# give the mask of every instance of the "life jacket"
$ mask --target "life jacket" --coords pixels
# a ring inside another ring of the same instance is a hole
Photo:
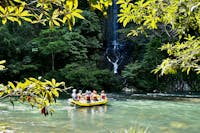
[[[97,95],[95,93],[93,96],[93,100],[97,101],[98,99],[97,100]]]
[[[78,94],[77,97],[78,100],[80,100],[82,96],[80,95],[82,94]]]
[[[86,100],[90,100],[90,95],[86,95]]]
[[[106,95],[105,94],[101,94],[101,99],[106,99]]]

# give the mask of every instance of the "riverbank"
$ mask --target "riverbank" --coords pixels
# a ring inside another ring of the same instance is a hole
[[[109,98],[113,98],[121,100],[128,99],[135,99],[142,100],[140,99],[155,100],[167,100],[176,101],[180,100],[181,101],[185,101],[200,102],[200,94],[182,94],[166,93],[147,93],[143,94],[135,93],[111,93],[107,94]]]

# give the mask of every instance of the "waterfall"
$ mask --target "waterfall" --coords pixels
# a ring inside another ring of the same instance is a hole
[[[118,8],[117,3],[116,5],[117,0],[112,0],[113,5],[112,6],[112,12],[113,16],[112,17],[113,21],[112,19],[113,31],[112,29],[113,35],[113,41],[112,39],[114,47],[114,48],[118,45],[117,38],[118,22],[117,24],[118,15],[117,17],[118,13]]]
[[[116,5],[117,0],[112,0],[112,6],[109,11],[108,13],[107,28],[107,32],[106,30],[107,34],[106,33],[107,40],[107,44],[106,57],[109,62],[113,65],[113,70],[114,74],[117,74],[118,72],[118,68],[122,61],[123,56],[120,54],[119,50],[118,35],[117,31],[118,29],[118,25],[117,21],[118,17],[117,18],[118,12],[118,8],[117,3]]]

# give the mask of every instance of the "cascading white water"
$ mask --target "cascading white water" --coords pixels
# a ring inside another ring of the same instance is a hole
[[[110,23],[112,23],[111,36],[112,41],[107,42],[111,44],[108,45],[112,45],[108,48],[112,49],[109,51],[111,51],[108,55],[108,52],[106,57],[109,62],[112,63],[113,67],[113,71],[115,75],[116,74],[118,73],[118,68],[121,62],[122,62],[121,59],[122,61],[122,56],[118,50],[119,50],[119,45],[117,40],[118,36],[117,38],[118,34],[117,36],[118,25],[117,20],[118,8],[116,2],[118,1],[114,0],[113,1],[112,0],[113,4],[111,8],[111,13],[110,11],[112,18],[112,19]],[[110,57],[108,56],[112,56],[112,58]]]

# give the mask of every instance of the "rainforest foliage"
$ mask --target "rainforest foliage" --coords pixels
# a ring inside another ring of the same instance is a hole
[[[144,34],[145,30],[148,29],[148,30],[163,29],[170,39],[171,38],[174,40],[169,40],[166,44],[161,47],[161,50],[167,50],[169,57],[162,61],[161,65],[160,65],[153,71],[156,73],[161,70],[161,75],[171,73],[176,73],[179,68],[183,72],[187,72],[188,75],[191,69],[192,70],[200,74],[200,68],[199,64],[200,58],[200,42],[199,38],[200,32],[200,4],[199,0],[175,0],[171,1],[159,0],[141,0],[137,1],[125,0],[119,0],[117,4],[120,4],[119,23],[123,23],[124,28],[128,23],[134,22],[137,26],[136,28],[132,29],[129,35],[133,35],[136,36],[140,33]]]
[[[198,90],[200,86],[195,83],[199,81],[199,76],[194,74],[195,71],[198,75],[199,73],[200,67],[199,63],[200,59],[200,42],[199,38],[200,32],[200,2],[197,0],[175,0],[171,1],[157,0],[139,0],[135,1],[127,0],[118,0],[117,4],[119,4],[120,9],[118,14],[119,18],[118,20],[129,32],[127,33],[130,38],[134,36],[138,38],[143,35],[149,39],[148,43],[150,43],[146,47],[146,52],[143,57],[142,62],[141,60],[127,66],[124,70],[124,77],[128,77],[132,81],[130,77],[135,79],[133,84],[138,85],[142,83],[137,81],[139,80],[142,81],[146,88],[150,87],[151,83],[155,88],[163,88],[160,86],[168,86],[168,91],[171,90],[170,83],[174,84],[172,88],[176,89],[175,84],[179,85],[180,84],[185,84],[185,86],[189,85],[193,90]],[[144,70],[150,68],[154,71],[149,70],[148,74],[144,76],[144,78],[139,76]],[[150,80],[155,82],[144,82],[148,80],[148,75],[155,77],[153,78],[151,76]],[[195,79],[194,84],[196,84],[195,86],[190,84],[192,79]],[[157,74],[162,75],[169,75],[159,78]],[[156,75],[149,74],[150,72],[154,72]],[[157,50],[158,48],[163,52],[161,53]],[[159,40],[154,43],[154,41],[156,38]],[[154,47],[151,51],[151,44]],[[163,82],[162,79],[166,81],[168,82]],[[152,68],[151,65],[155,65]],[[156,83],[153,79],[156,79]],[[148,63],[146,62],[148,59]]]
[[[112,0],[90,0],[85,2],[76,0],[6,0],[0,2],[0,40],[0,80],[2,84],[0,86],[0,98],[15,96],[11,101],[12,103],[16,99],[22,102],[27,102],[31,105],[40,108],[43,114],[52,113],[53,110],[46,108],[57,100],[55,99],[59,96],[58,92],[66,92],[67,88],[64,86],[72,86],[79,89],[94,89],[99,90],[104,89],[108,92],[119,91],[125,87],[131,88],[139,92],[154,92],[195,91],[199,91],[200,87],[200,68],[199,64],[200,58],[200,41],[199,37],[200,31],[200,4],[198,0],[175,0],[171,1],[159,0],[138,0],[134,1],[128,0],[118,0],[119,8],[118,20],[121,25],[119,23],[118,36],[118,43],[123,45],[124,54],[123,61],[120,65],[118,76],[112,73],[112,67],[104,56],[108,45],[106,43],[106,20],[108,20],[106,14],[112,4]],[[91,9],[98,9],[92,12]]]
[[[7,21],[16,22],[20,25],[21,25],[22,21],[26,21],[32,23],[32,24],[39,23],[43,24],[44,25],[49,24],[50,28],[54,26],[59,26],[66,23],[71,31],[72,27],[75,23],[75,18],[85,19],[84,18],[81,14],[83,11],[78,8],[78,0],[2,0],[0,3],[0,16],[2,19],[2,24],[6,24]],[[102,12],[106,12],[104,10],[110,5],[113,3],[109,0],[103,0],[105,1],[99,0],[90,0],[84,2],[88,2],[91,7],[91,8],[101,10]]]

